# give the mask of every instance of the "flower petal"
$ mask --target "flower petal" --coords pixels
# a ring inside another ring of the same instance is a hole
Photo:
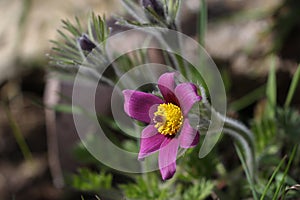
[[[137,91],[133,90],[124,90],[123,93],[125,101],[124,104],[124,109],[127,114],[131,117],[135,119],[143,122],[150,123],[151,121],[149,112],[150,108],[156,104],[160,104],[163,103],[162,99],[152,94]]]
[[[179,145],[179,141],[178,138],[167,138],[169,139],[165,139],[161,146],[161,148],[159,151],[159,167],[162,177],[163,180],[171,179],[176,171],[176,159]]]
[[[174,93],[175,87],[175,82],[174,77],[176,74],[176,72],[172,72],[170,73],[165,73],[162,75],[160,77],[158,81],[158,87],[162,95],[166,102],[173,103],[177,105],[179,103]]]
[[[138,157],[139,161],[140,160],[146,157],[159,150],[162,144],[166,137],[163,135],[158,133],[157,129],[153,126],[155,125],[148,125],[142,132],[142,134],[140,144],[140,149]]]
[[[194,84],[190,83],[184,83],[177,85],[177,87],[175,89],[175,94],[178,100],[179,100],[180,106],[183,111],[183,115],[186,116],[194,104],[202,99],[197,93],[197,88]]]
[[[189,148],[193,147],[197,145],[199,141],[199,132],[193,128],[191,126],[188,119],[185,119],[184,122],[179,138],[180,143],[180,147],[185,148]]]

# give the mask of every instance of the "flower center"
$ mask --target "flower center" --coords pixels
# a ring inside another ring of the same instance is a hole
[[[181,109],[177,106],[171,103],[163,103],[158,106],[157,110],[154,114],[155,129],[156,127],[158,131],[158,132],[164,135],[169,135],[171,136],[176,134],[180,128],[182,124],[183,120]]]

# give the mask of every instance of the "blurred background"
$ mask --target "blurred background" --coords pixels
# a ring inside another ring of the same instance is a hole
[[[48,41],[58,38],[57,30],[62,26],[61,19],[74,20],[75,15],[84,22],[92,11],[100,15],[104,14],[108,20],[115,14],[125,13],[118,0],[67,0],[63,1],[53,0],[49,1],[39,0],[0,0],[0,199],[15,199],[19,200],[32,199],[80,199],[80,193],[67,186],[63,186],[53,180],[53,159],[64,160],[68,159],[49,151],[49,131],[46,127],[47,121],[45,117],[45,107],[43,102],[47,80],[47,72],[49,67],[47,54],[51,53],[52,44]],[[230,115],[246,121],[254,116],[257,108],[262,102],[263,93],[258,90],[266,81],[270,65],[275,60],[278,89],[278,102],[283,104],[292,77],[300,60],[300,2],[296,0],[251,0],[208,0],[208,27],[205,42],[206,49],[221,71],[228,94]],[[184,0],[181,16],[182,22],[181,27],[182,31],[197,40],[197,16],[201,4],[199,0]],[[299,111],[300,101],[300,96],[296,95],[292,103]],[[250,100],[237,103],[236,101],[255,91]],[[77,166],[74,161],[74,166],[69,166],[62,170],[74,170]],[[133,38],[129,38],[126,42],[130,43]],[[118,26],[114,26],[115,31],[119,30]],[[67,132],[64,137],[68,138]]]

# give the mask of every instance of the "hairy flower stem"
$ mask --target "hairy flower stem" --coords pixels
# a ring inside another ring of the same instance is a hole
[[[247,167],[249,171],[251,177],[254,181],[254,177],[256,169],[255,148],[255,141],[253,133],[244,125],[239,122],[235,120],[222,115],[216,111],[212,107],[206,100],[204,95],[203,101],[200,105],[200,110],[198,111],[199,123],[198,128],[201,132],[204,131],[204,132],[208,130],[208,126],[212,123],[211,120],[212,119],[219,121],[214,123],[224,123],[222,132],[227,134],[233,137],[239,143],[240,147],[244,150],[244,155],[245,153]],[[217,129],[206,133],[209,134],[213,134],[218,132],[222,130]]]
[[[249,143],[250,142],[246,140],[243,134],[243,133],[236,131],[232,129],[224,128],[223,131],[224,133],[228,134],[233,137],[233,138],[237,140],[241,147],[244,151],[246,157],[246,161],[247,167],[249,171],[251,178],[254,179],[255,161],[254,150]],[[226,128],[226,125],[225,126]]]
[[[250,174],[253,178],[254,173],[256,169],[255,150],[255,143],[254,134],[245,126],[239,122],[230,118],[226,117],[225,119],[224,128],[224,132],[226,132],[238,139],[239,142],[241,143],[246,155],[247,164],[250,172]],[[238,136],[240,137],[235,137],[236,134],[240,135]]]

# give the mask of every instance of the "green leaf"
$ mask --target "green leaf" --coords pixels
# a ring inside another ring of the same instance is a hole
[[[292,152],[286,168],[284,172],[284,175],[283,175],[279,185],[278,185],[275,193],[273,197],[273,200],[276,200],[277,199],[280,192],[280,191],[285,188],[283,188],[285,183],[285,179],[290,168],[293,160],[294,160],[298,147],[298,145],[295,145],[292,150]]]
[[[163,186],[165,185],[161,184],[161,181],[155,173],[150,173],[145,176],[146,177],[138,176],[135,183],[124,184],[119,186],[123,191],[125,195],[126,199],[143,200],[147,200],[151,199],[160,200],[173,199],[175,193],[171,192],[173,191],[171,187],[165,187]]]
[[[75,114],[83,114],[84,112],[82,108],[73,106],[72,105],[62,104],[58,104],[54,106],[53,105],[52,109],[58,112],[66,113]]]
[[[266,86],[264,85],[247,94],[241,98],[235,101],[230,104],[230,109],[234,110],[235,111],[239,111],[245,108],[259,99],[264,96],[266,90]]]
[[[276,119],[276,124],[279,130],[279,135],[282,139],[290,144],[299,144],[300,134],[300,117],[299,112],[298,110],[293,108],[288,107],[286,108],[277,108],[276,112],[277,120]]]
[[[184,200],[203,200],[205,199],[211,194],[214,187],[214,183],[211,181],[203,179],[201,179],[201,180],[197,182],[193,185],[188,188],[188,189],[184,191],[182,198]]]
[[[272,182],[274,179],[276,175],[280,169],[282,165],[283,165],[285,160],[286,160],[286,155],[280,162],[272,174],[262,194],[260,200],[264,200],[265,197],[267,193],[271,186]]]
[[[89,169],[84,168],[79,170],[77,175],[73,175],[71,179],[71,186],[79,190],[86,191],[93,191],[97,192],[101,189],[111,189],[112,185],[112,175],[104,172],[96,173],[89,170]]]
[[[300,78],[300,65],[299,65],[296,72],[293,77],[291,85],[289,89],[288,95],[285,102],[284,106],[285,108],[289,107],[296,90],[298,86]]]
[[[268,151],[268,147],[276,138],[273,136],[276,134],[277,130],[277,125],[275,120],[264,117],[260,120],[254,120],[251,125],[251,128],[255,136],[255,139],[256,149],[258,153],[262,153],[266,152],[267,149]]]
[[[145,10],[150,17],[151,17],[162,27],[168,28],[168,25],[165,20],[160,17],[153,8],[149,7],[148,6]]]
[[[199,17],[198,22],[199,26],[198,31],[199,36],[199,41],[200,45],[205,46],[205,36],[207,28],[207,9],[206,0],[201,0],[201,4],[198,16]]]
[[[275,109],[277,100],[277,90],[276,75],[275,62],[275,58],[273,58],[272,61],[271,67],[269,73],[267,85],[266,92],[267,97],[268,101],[267,113],[266,113],[269,117],[274,118],[275,116]]]
[[[178,9],[179,11],[181,1],[179,0],[169,0],[168,3],[167,7],[168,9],[169,14],[167,15],[169,15],[171,20],[174,21],[176,18],[178,13]]]
[[[3,105],[4,111],[8,119],[8,123],[10,127],[14,137],[25,159],[29,161],[32,161],[33,157],[29,147],[25,139],[19,124],[17,122],[8,104],[3,102],[0,102],[1,103],[0,105]]]
[[[253,194],[253,198],[254,200],[258,200],[257,192],[255,188],[255,185],[253,179],[250,174],[250,172],[248,168],[245,160],[243,155],[242,154],[239,146],[235,145],[235,148],[239,158],[241,162],[247,178],[247,180],[250,186],[252,194]]]
[[[143,23],[146,21],[147,21],[143,11],[142,8],[133,1],[131,0],[121,0],[122,3],[124,7],[130,15],[140,22]]]
[[[74,24],[67,20],[62,20],[63,25],[62,30],[58,30],[58,34],[60,35],[61,39],[58,41],[49,41],[54,45],[52,49],[54,51],[50,57],[50,63],[56,66],[69,70],[69,73],[76,73],[79,65],[83,65],[82,67],[94,68],[98,67],[105,66],[106,62],[106,57],[104,49],[106,39],[109,37],[110,32],[105,20],[105,17],[101,17],[92,13],[87,22],[87,27],[83,27],[80,22],[78,18],[75,18],[75,22]],[[93,55],[89,52],[82,50],[77,41],[79,37],[86,33],[87,32],[90,39],[97,47],[93,51]],[[103,44],[103,46],[100,46],[97,44]]]

